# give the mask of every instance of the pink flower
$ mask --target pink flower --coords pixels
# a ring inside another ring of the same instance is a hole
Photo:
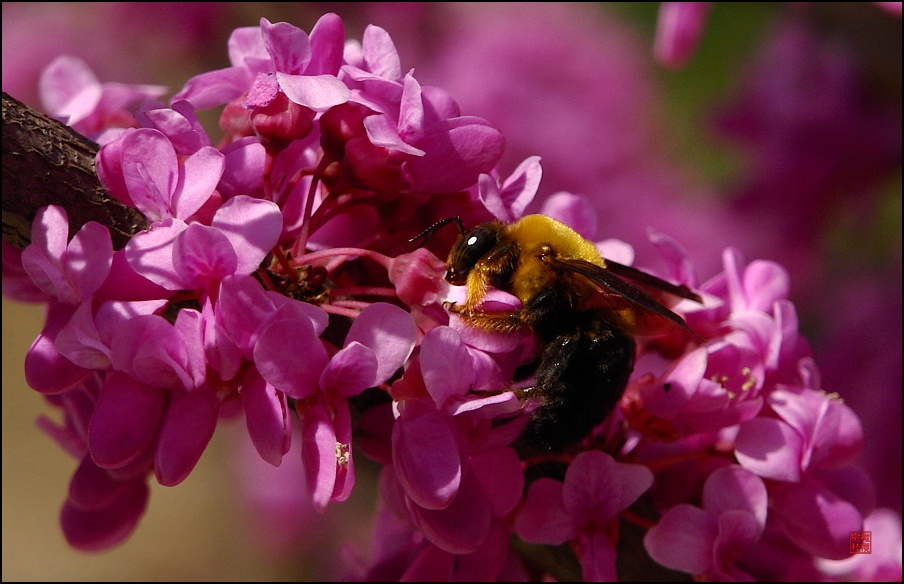
[[[685,65],[693,55],[701,38],[707,15],[712,3],[708,2],[664,2],[660,4],[654,48],[654,54],[661,63],[670,67],[679,68]]]
[[[615,548],[609,536],[617,529],[617,516],[647,490],[653,482],[653,475],[647,468],[639,465],[618,463],[608,455],[597,451],[587,451],[576,456],[566,471],[564,483],[544,477],[531,484],[523,505],[518,514],[515,527],[517,534],[527,542],[554,546],[571,540],[582,565],[584,578],[588,581],[616,581],[615,562]]]
[[[683,503],[670,508],[644,538],[644,544],[653,559],[666,567],[691,574],[698,578],[733,581],[749,581],[752,577],[735,566],[735,562],[745,557],[764,531],[767,513],[767,492],[762,480],[737,466],[729,465],[714,471],[705,482],[702,495],[702,508]]]
[[[166,91],[165,87],[154,85],[128,85],[116,83],[101,83],[83,60],[75,57],[60,56],[45,68],[40,78],[40,93],[45,110],[52,116],[62,121],[81,133],[93,138],[112,127],[125,128],[133,126],[135,122],[131,110],[144,100],[160,97]]]

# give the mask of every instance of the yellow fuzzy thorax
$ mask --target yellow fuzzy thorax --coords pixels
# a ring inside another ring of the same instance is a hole
[[[521,246],[520,261],[512,278],[513,286],[512,293],[525,303],[542,289],[550,285],[556,276],[541,258],[542,252],[541,248],[545,246],[552,248],[558,257],[584,260],[605,268],[605,261],[593,243],[585,239],[565,224],[544,215],[529,215],[506,227],[506,233]]]

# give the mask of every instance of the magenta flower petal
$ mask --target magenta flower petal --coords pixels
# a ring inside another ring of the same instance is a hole
[[[324,406],[319,402],[306,406],[303,413],[302,428],[302,457],[308,489],[315,507],[321,511],[325,510],[328,505],[333,494],[336,482],[337,464],[337,439],[329,414]]]
[[[142,384],[121,373],[112,373],[105,381],[100,391],[88,434],[88,441],[94,463],[103,468],[118,468],[126,465],[138,457],[156,436],[165,412],[165,398],[162,390]]]
[[[169,140],[160,131],[149,129],[139,129],[124,135],[122,149],[122,167],[123,177],[132,200],[137,208],[147,215],[149,219],[159,221],[173,216],[174,206],[172,197],[179,179],[178,164],[175,150]]]
[[[213,435],[216,426],[218,413],[218,402],[215,392],[205,388],[187,392],[175,392],[166,415],[160,434],[154,465],[156,476],[159,483],[165,486],[174,486],[182,482],[192,471]]]
[[[410,313],[396,306],[386,303],[376,303],[367,307],[358,315],[348,333],[345,342],[346,346],[352,342],[357,341],[373,350],[377,358],[378,366],[372,385],[377,385],[386,381],[406,362],[414,347],[417,336],[417,330]]]
[[[697,507],[682,503],[670,509],[647,533],[644,538],[644,544],[647,551],[656,562],[666,567],[691,574],[702,574],[711,568],[713,544],[718,534],[718,523],[716,517]]]
[[[152,230],[140,232],[131,238],[125,249],[125,255],[129,265],[135,272],[167,290],[180,290],[188,287],[173,265],[173,251],[172,246],[177,236],[187,229],[187,225],[183,221],[176,219],[170,219],[157,224]]]
[[[757,542],[763,530],[763,524],[748,511],[740,510],[728,510],[718,515],[719,533],[714,542],[713,549],[713,555],[716,563],[714,567],[717,575],[721,570],[724,574],[720,579],[724,580],[731,579],[741,581],[752,581],[751,577],[747,574],[734,567],[735,563],[744,557]]]
[[[172,192],[171,208],[175,217],[187,219],[196,213],[212,195],[223,174],[225,166],[225,156],[213,147],[204,146],[184,160],[183,165],[178,174],[178,178],[175,188]]]
[[[461,341],[457,332],[448,327],[437,327],[427,333],[421,343],[421,366],[423,374],[424,384],[437,406],[441,407],[454,397],[463,396],[470,388],[476,379],[471,357],[466,347]]]
[[[238,259],[235,251],[224,233],[215,228],[196,223],[191,225],[176,238],[172,252],[173,267],[186,288],[207,291],[216,287],[222,279],[237,272]]]
[[[578,532],[575,524],[575,520],[565,509],[563,503],[563,483],[547,477],[542,477],[530,485],[522,507],[518,513],[515,525],[515,530],[518,535],[527,542],[544,545],[559,545],[574,538]]]
[[[271,251],[278,241],[283,225],[283,218],[278,206],[270,201],[259,200],[244,196],[236,196],[225,203],[217,211],[212,222],[211,226],[221,231],[229,240],[238,258],[236,273],[248,274],[257,269],[264,258]]]
[[[354,341],[334,355],[322,373],[319,381],[320,387],[331,395],[342,398],[349,398],[374,385],[378,366],[376,356],[373,350],[356,341]]]
[[[410,563],[399,581],[404,582],[441,582],[454,581],[451,576],[460,557],[432,545],[429,545],[418,554]]]
[[[93,294],[101,287],[110,272],[113,255],[113,249],[109,229],[91,220],[79,230],[69,243],[66,253],[66,270],[81,299]]]
[[[595,450],[582,453],[576,456],[566,472],[563,493],[564,508],[574,517],[590,521],[602,522],[612,518],[632,503],[652,485],[653,475],[647,467],[641,465],[618,463],[608,455]],[[607,494],[602,498],[601,493]]]
[[[245,412],[248,431],[254,445],[261,457],[270,464],[279,467],[283,457],[291,446],[291,435],[287,401],[284,393],[277,390],[266,382],[254,369],[246,374],[241,391],[242,405]]]
[[[462,480],[461,485],[453,499],[444,509],[430,509],[416,506],[413,511],[417,523],[429,541],[443,550],[456,554],[465,554],[477,551],[486,538],[491,526],[491,515],[489,505],[476,480],[470,474],[466,474]]]
[[[480,174],[489,172],[496,164],[501,157],[504,149],[504,139],[501,133],[487,122],[479,118],[465,116],[446,121],[433,126],[416,146],[425,152],[424,156],[409,160],[405,166],[415,180],[419,191],[427,193],[445,193],[464,189],[476,183]]]
[[[684,66],[694,53],[702,35],[708,12],[712,3],[708,2],[663,2],[660,6],[660,11],[657,23],[654,53],[656,57],[661,63],[670,67],[677,68]]]
[[[340,80],[332,75],[319,75],[315,76],[301,75],[292,75],[277,71],[276,78],[280,87],[289,99],[293,102],[319,112],[348,101],[351,94],[349,88]]]
[[[400,59],[395,45],[387,31],[373,24],[367,26],[362,36],[362,45],[364,60],[369,71],[380,77],[390,80],[398,80],[402,78]]]
[[[302,73],[310,60],[311,54],[310,41],[307,33],[291,24],[283,22],[271,23],[267,18],[260,18],[260,32],[265,47],[271,58],[276,69],[292,74]]]
[[[388,115],[372,115],[365,118],[363,123],[370,141],[373,145],[413,156],[424,156],[424,151],[407,143],[399,133],[397,125]]]
[[[782,421],[770,418],[756,418],[742,423],[735,442],[735,453],[740,465],[764,478],[795,482],[800,480],[803,442],[800,435],[792,428]]]
[[[63,55],[51,62],[42,72],[39,83],[41,97],[45,110],[52,116],[63,121],[69,126],[73,126],[91,114],[100,102],[103,92],[103,87],[91,69],[83,60],[73,56]]]
[[[347,402],[341,400],[333,407],[333,429],[335,434],[336,446],[335,456],[336,460],[336,477],[333,492],[329,500],[336,502],[346,501],[350,495],[355,482],[355,476],[353,459],[355,454],[351,448],[352,440],[352,434],[351,413]]]
[[[183,100],[187,101],[199,110],[209,109],[232,101],[240,97],[250,85],[253,75],[246,69],[238,67],[230,67],[202,73],[188,80],[180,91],[173,96],[172,102]],[[259,37],[261,36],[257,27],[252,28]]]
[[[88,301],[79,306],[66,325],[56,337],[55,346],[60,353],[77,365],[90,369],[104,369],[110,366],[110,350],[102,339],[94,321],[92,310],[92,303]]]
[[[703,509],[718,516],[726,511],[741,510],[747,512],[755,519],[761,533],[765,525],[767,513],[768,497],[765,484],[759,477],[737,465],[730,465],[716,470],[707,478],[703,491]]]
[[[61,330],[69,321],[73,312],[73,307],[55,302],[51,302],[49,308],[45,327],[32,344],[25,356],[24,368],[26,381],[31,388],[48,395],[61,393],[77,385],[89,377],[93,371],[78,366],[60,353],[55,342]]]
[[[410,414],[406,411],[396,422],[392,435],[392,459],[397,478],[409,497],[421,507],[429,509],[442,509],[448,507],[458,491],[462,480],[462,468],[458,445],[447,418],[437,411],[429,410],[416,414]]]
[[[597,236],[598,225],[596,212],[591,202],[584,196],[562,191],[554,194],[543,200],[542,213],[568,225],[586,239],[593,239]],[[605,258],[621,261],[618,257],[610,254],[603,254]]]
[[[64,504],[60,517],[61,527],[68,543],[73,547],[82,551],[92,552],[106,549],[122,541],[132,533],[146,508],[150,490],[143,481],[129,484],[131,488],[122,493],[120,497],[104,508],[88,511],[78,509],[69,502]]]
[[[254,346],[254,361],[262,377],[277,389],[296,399],[303,399],[312,395],[319,389],[319,379],[329,360],[323,343],[314,334],[313,327],[310,322],[302,318],[290,318],[276,321],[265,328]]]
[[[799,483],[785,484],[773,494],[775,514],[789,538],[805,551],[818,557],[839,560],[850,556],[850,532],[862,530],[863,519],[861,513],[849,502],[837,496],[815,479],[805,476]]]
[[[260,200],[264,193],[264,169],[267,158],[266,149],[255,137],[247,137],[236,141],[224,147],[222,151],[225,157],[225,168],[217,188],[225,200],[241,195],[251,196],[255,200]]]
[[[469,460],[470,469],[479,483],[490,503],[492,512],[494,517],[503,517],[507,515],[517,506],[521,499],[524,485],[524,478],[520,459],[513,448],[498,448],[491,450],[472,454]]]
[[[311,58],[305,70],[307,75],[317,75],[324,74],[337,76],[342,65],[345,41],[345,32],[343,20],[336,13],[327,13],[320,17],[312,29],[310,34]]]
[[[117,480],[105,469],[101,468],[94,463],[90,456],[85,456],[70,480],[67,504],[78,510],[85,511],[101,510],[112,505],[130,489],[134,488],[134,482],[144,483],[144,477],[128,481]]]
[[[617,582],[616,565],[616,551],[603,530],[595,530],[589,534],[583,534],[578,537],[577,544],[577,553],[580,559],[584,581],[589,582]]]

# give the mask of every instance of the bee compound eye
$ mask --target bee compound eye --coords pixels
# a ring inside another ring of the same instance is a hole
[[[494,230],[486,226],[481,225],[461,236],[453,248],[449,259],[449,276],[450,282],[465,280],[470,271],[477,263],[485,255],[498,243],[498,238]]]

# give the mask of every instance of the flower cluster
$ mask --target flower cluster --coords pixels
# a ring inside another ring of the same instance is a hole
[[[519,440],[531,413],[511,388],[530,383],[539,348],[532,335],[481,332],[442,308],[464,292],[444,281],[445,263],[434,254],[449,250],[451,233],[439,230],[423,249],[408,240],[439,220],[458,215],[465,225],[520,219],[541,183],[540,159],[530,156],[506,177],[500,170],[504,136],[485,119],[462,115],[451,95],[406,73],[387,31],[369,25],[360,41],[346,40],[342,19],[328,13],[307,33],[290,24],[269,22],[234,31],[229,41],[230,67],[194,76],[165,106],[158,87],[100,84],[81,61],[63,58],[48,69],[42,81],[50,111],[99,141],[97,173],[110,195],[145,214],[150,226],[116,251],[104,226],[89,222],[69,241],[67,212],[50,205],[35,218],[32,243],[20,256],[4,247],[4,291],[49,304],[46,325],[26,356],[27,383],[64,412],[61,426],[43,418],[41,426],[80,462],[60,516],[69,544],[84,550],[103,550],[128,538],[147,508],[150,476],[168,487],[184,481],[202,455],[221,418],[243,417],[256,452],[277,467],[299,436],[307,493],[319,511],[349,498],[355,484],[355,456],[363,455],[382,466],[375,545],[353,576],[378,580],[512,580],[559,573],[512,544],[567,545],[588,581],[617,578],[620,525],[627,520],[647,529],[643,550],[660,565],[702,578],[823,578],[848,554],[848,533],[862,528],[873,507],[868,479],[851,464],[864,441],[858,417],[834,395],[823,390],[788,294],[789,275],[774,262],[745,262],[735,249],[724,251],[722,273],[701,285],[685,250],[663,233],[649,235],[668,267],[663,277],[699,291],[702,303],[684,300],[673,307],[692,330],[639,340],[635,371],[617,409],[583,441],[562,453],[537,453]],[[597,219],[584,197],[564,192],[545,201],[542,212],[592,235]],[[221,106],[222,139],[215,145],[194,112]],[[622,241],[597,242],[604,256],[630,265],[634,250]],[[483,306],[488,310],[513,310],[511,296],[491,290]]]

